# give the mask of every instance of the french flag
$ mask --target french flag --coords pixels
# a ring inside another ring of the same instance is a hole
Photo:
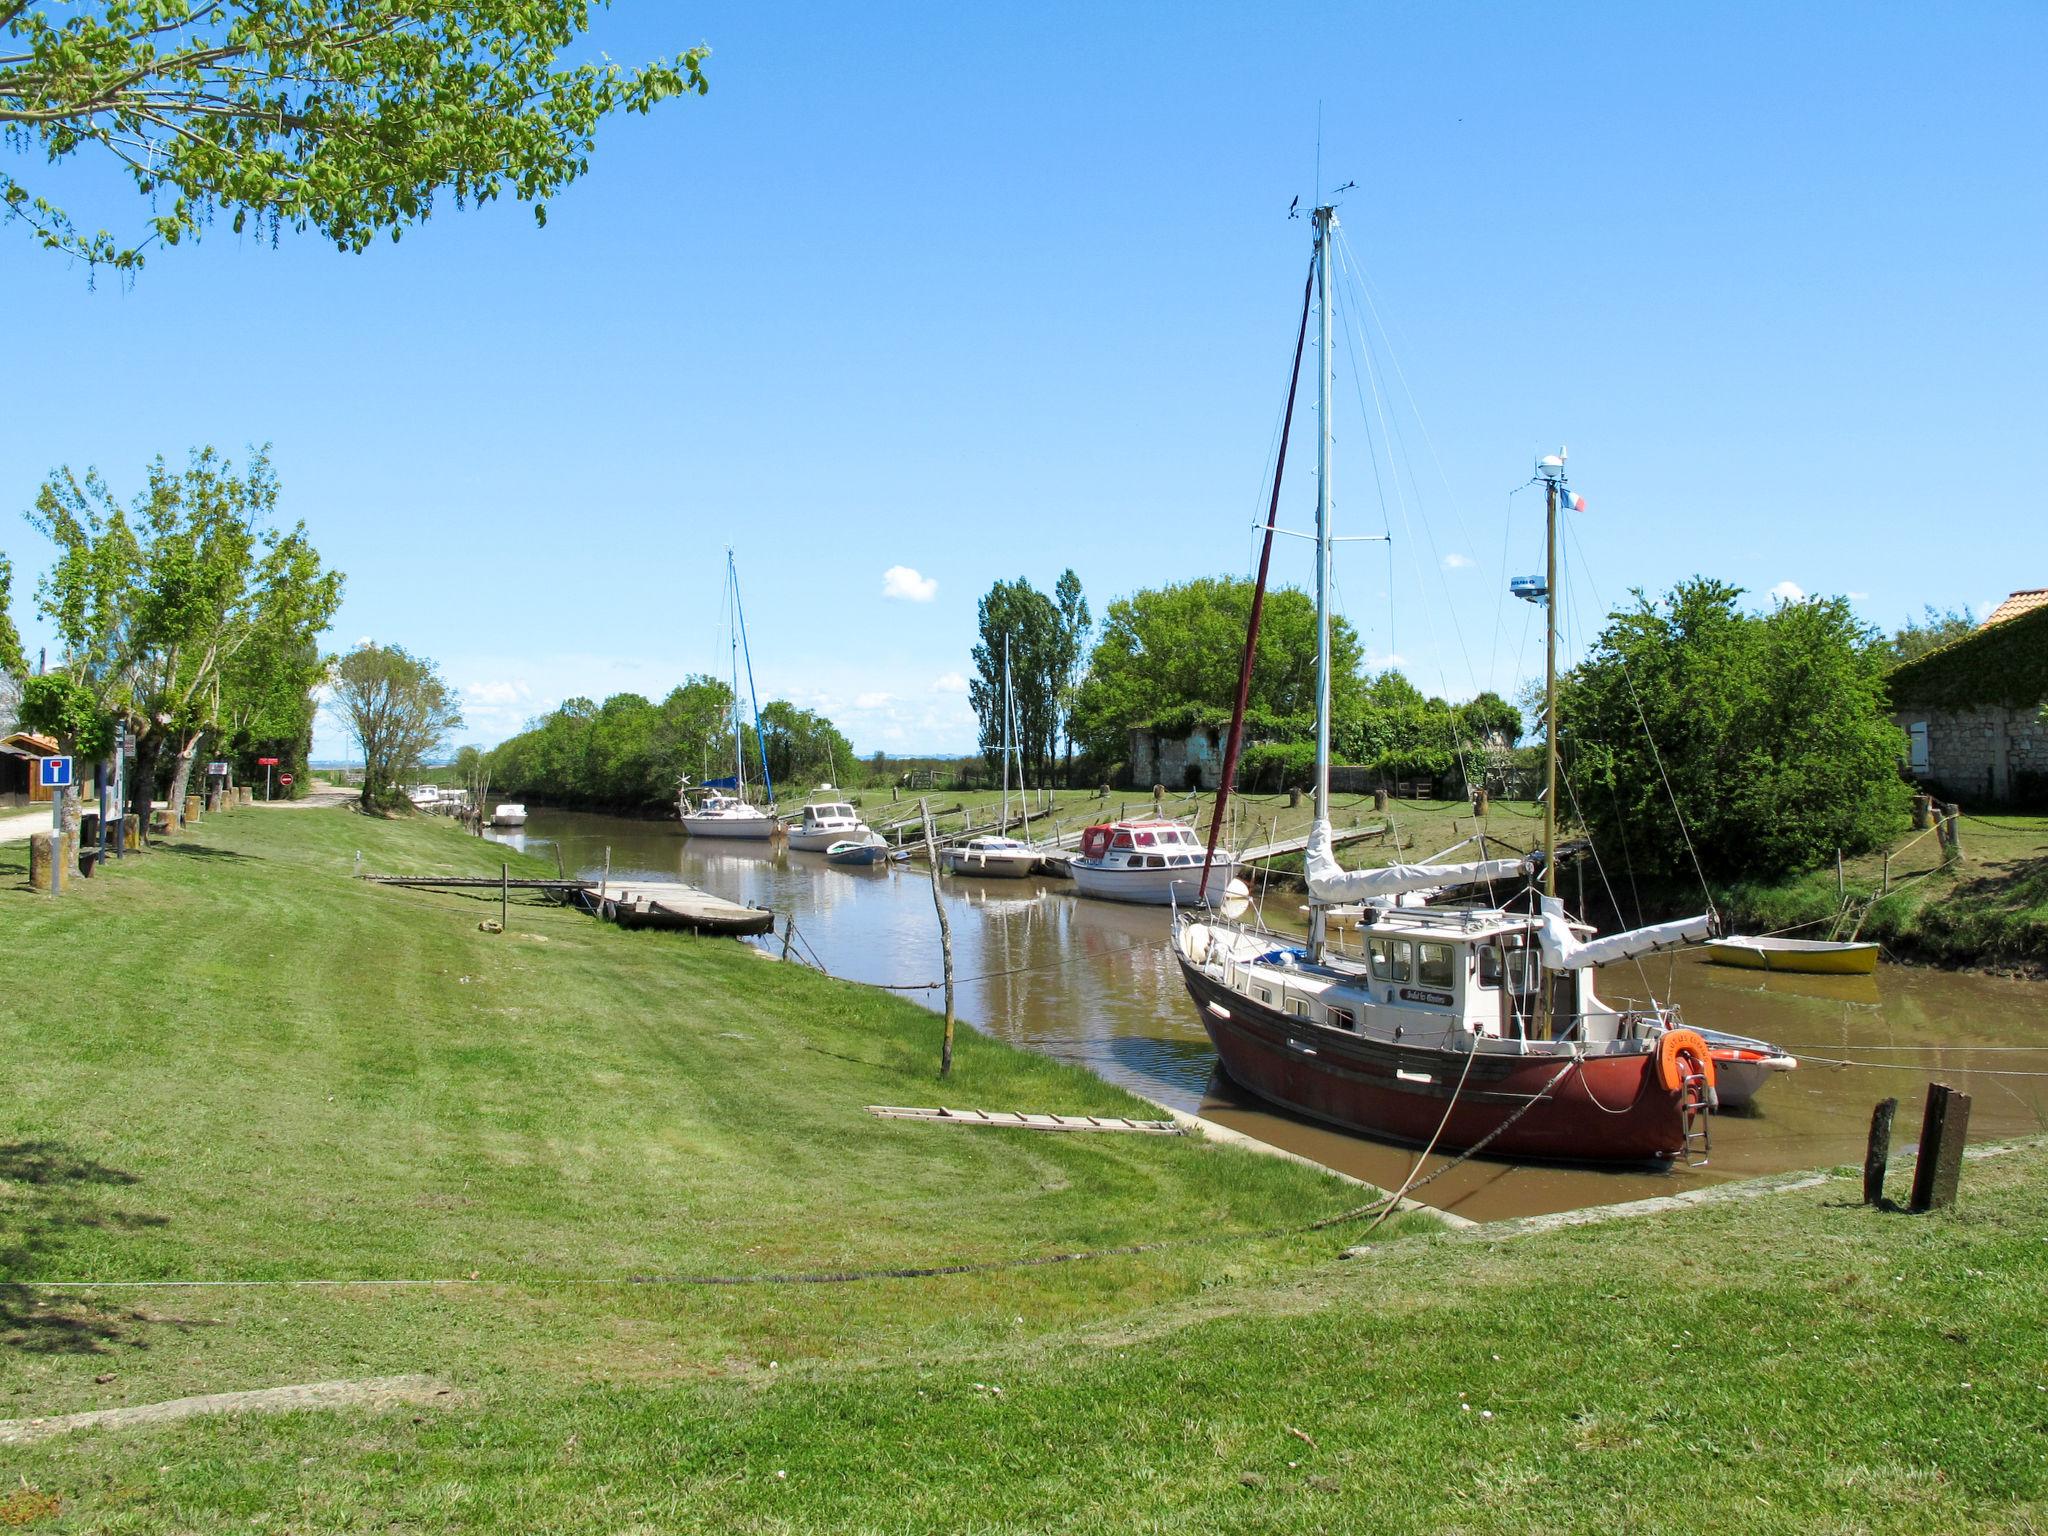
[[[1560,503],[1567,510],[1577,512],[1584,512],[1587,507],[1586,499],[1582,496],[1566,487],[1560,487]]]

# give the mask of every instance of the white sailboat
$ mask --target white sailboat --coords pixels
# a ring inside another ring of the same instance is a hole
[[[944,866],[956,875],[990,878],[1027,878],[1036,871],[1041,854],[1029,841],[1029,800],[1023,797],[1024,776],[1020,742],[1015,727],[1015,704],[1011,678],[1009,638],[1004,636],[1002,774],[1003,798],[999,833],[976,836],[944,850]],[[1009,774],[1013,755],[1016,762],[1024,836],[1021,840],[1008,835],[1009,801]]]
[[[772,813],[773,792],[763,747],[761,759],[762,783],[769,810],[761,809],[747,800],[746,758],[738,689],[742,655],[747,644],[734,555],[729,547],[726,593],[729,642],[731,646],[732,733],[735,771],[730,778],[711,781],[700,787],[697,801],[690,802],[687,782],[679,796],[678,813],[686,833],[692,837],[764,841],[772,838],[781,827]],[[759,709],[753,691],[750,652],[745,657],[750,700],[754,705],[756,740],[759,745]]]

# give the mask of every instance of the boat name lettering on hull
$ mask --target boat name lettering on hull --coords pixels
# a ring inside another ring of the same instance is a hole
[[[1455,1001],[1451,993],[1405,987],[1399,989],[1398,995],[1402,1001],[1430,1004],[1440,1006],[1450,1006]]]

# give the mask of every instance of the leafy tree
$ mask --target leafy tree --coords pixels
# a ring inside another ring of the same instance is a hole
[[[1054,601],[1059,611],[1058,676],[1058,705],[1064,751],[1062,777],[1064,782],[1072,783],[1073,731],[1072,711],[1087,657],[1086,642],[1094,623],[1078,577],[1070,567],[1055,582]]]
[[[1879,642],[1889,653],[1889,661],[1895,665],[1914,660],[1974,632],[1979,625],[1968,607],[1943,612],[1930,605],[1925,605],[1921,621],[1909,620],[1887,639]]]
[[[1135,593],[1110,604],[1072,710],[1074,736],[1090,756],[1105,764],[1123,759],[1130,729],[1146,727],[1178,732],[1203,724],[1227,725],[1234,699],[1253,587],[1249,578],[1212,577]],[[1315,606],[1299,589],[1281,588],[1267,593],[1247,706],[1254,738],[1300,739],[1313,733],[1316,674]],[[1332,704],[1338,732],[1364,708],[1364,686],[1359,671],[1361,649],[1354,629],[1340,617],[1332,620]]]
[[[88,760],[100,760],[110,753],[114,737],[113,721],[97,702],[89,689],[59,671],[25,679],[20,689],[19,716],[23,728],[55,738],[66,754],[75,754]]]
[[[463,721],[455,698],[430,661],[410,654],[400,647],[365,644],[334,661],[329,675],[331,706],[360,746],[366,767],[361,801],[366,809],[396,799],[400,787]]]
[[[193,451],[183,472],[173,472],[160,457],[149,466],[147,487],[124,509],[95,470],[81,479],[63,468],[42,486],[29,520],[57,546],[57,561],[39,586],[39,604],[64,646],[59,669],[90,692],[98,708],[137,727],[137,763],[130,809],[144,819],[166,750],[175,757],[170,797],[181,798],[202,739],[243,728],[284,699],[302,702],[319,674],[307,652],[339,604],[343,579],[323,568],[300,523],[287,532],[269,527],[280,490],[266,453],[258,451],[242,471],[210,448]]]
[[[1502,748],[1513,749],[1523,735],[1524,723],[1521,711],[1491,690],[1486,690],[1456,709],[1461,739],[1470,745],[1484,747],[1497,742]]]
[[[698,782],[731,772],[733,694],[726,682],[707,675],[691,675],[662,701],[655,727],[654,755],[660,771],[662,797],[673,798],[682,779]]]
[[[979,743],[991,767],[996,768],[1005,734],[1003,678],[1006,640],[1019,746],[1027,783],[1044,783],[1054,758],[1055,746],[1064,716],[1063,701],[1072,667],[1068,652],[1081,642],[1059,604],[1022,578],[996,582],[978,605],[979,641],[971,653],[978,675],[969,682],[969,701],[980,721]],[[1074,616],[1086,620],[1077,578],[1070,589],[1079,606]]]
[[[668,96],[705,90],[702,46],[631,70],[603,60],[563,66],[559,58],[589,27],[591,0],[68,0],[0,0],[0,121],[13,147],[59,165],[90,150],[121,168],[151,209],[145,238],[127,245],[103,229],[88,235],[59,205],[15,176],[0,172],[0,210],[24,222],[49,249],[125,270],[141,266],[145,246],[196,237],[221,212],[235,231],[316,230],[343,250],[360,251],[377,235],[431,217],[437,192],[451,192],[458,207],[511,194],[545,223],[547,199],[585,172],[598,121],[619,110],[645,113]]]
[[[1770,878],[1819,866],[1838,849],[1853,853],[1875,846],[1897,826],[1910,792],[1897,773],[1904,739],[1888,715],[1882,652],[1839,597],[1778,606],[1767,615],[1743,611],[1740,588],[1700,577],[1675,587],[1661,604],[1636,593],[1636,607],[1612,614],[1591,655],[1564,680],[1560,695],[1560,745],[1577,803],[1597,841],[1628,848],[1635,867],[1677,879],[1693,875],[1688,840],[1708,878]]]
[[[11,618],[11,596],[12,568],[4,554],[0,554],[0,678],[16,681],[26,676],[27,667],[18,632]]]
[[[836,781],[841,770],[854,768],[856,760],[851,743],[828,719],[812,711],[801,709],[786,701],[775,700],[761,708],[760,738],[771,776],[778,785],[788,785],[793,794],[800,783],[812,781]]]

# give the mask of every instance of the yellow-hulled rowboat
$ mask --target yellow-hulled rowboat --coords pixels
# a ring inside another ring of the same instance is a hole
[[[1875,941],[1829,941],[1766,937],[1733,936],[1709,941],[1705,946],[1709,959],[1715,963],[1756,970],[1829,975],[1869,975],[1875,973],[1880,947]]]

